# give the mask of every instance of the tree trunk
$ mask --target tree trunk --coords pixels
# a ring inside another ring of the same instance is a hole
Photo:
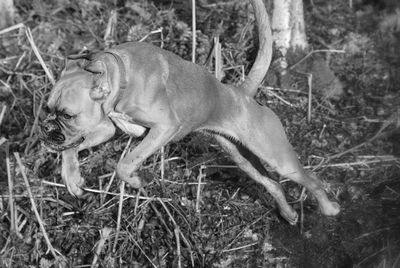
[[[13,24],[14,24],[16,15],[16,13],[14,5],[13,0],[0,0],[0,30],[5,28]]]
[[[295,64],[310,52],[310,50],[305,30],[303,0],[273,0],[272,24],[273,38],[277,55],[274,65],[277,69],[277,74],[278,86],[286,88],[291,86],[291,76],[289,71],[289,67]],[[343,92],[341,83],[336,77],[330,68],[326,60],[319,54],[315,54],[301,64],[297,65],[294,69],[297,73],[302,73],[306,75],[312,74],[312,88],[322,93],[326,98],[339,97]]]

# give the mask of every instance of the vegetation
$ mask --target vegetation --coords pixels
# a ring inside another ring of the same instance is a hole
[[[290,88],[279,88],[272,67],[257,97],[260,104],[269,106],[278,114],[285,126],[290,139],[305,166],[320,177],[331,197],[338,200],[343,211],[336,219],[320,216],[316,202],[297,184],[281,181],[286,193],[301,217],[298,226],[290,226],[276,214],[273,200],[266,192],[237,169],[210,137],[194,134],[179,142],[170,144],[149,159],[142,169],[154,177],[154,182],[140,192],[127,188],[121,203],[119,184],[114,172],[118,160],[130,139],[120,132],[112,141],[80,153],[81,172],[86,179],[86,194],[80,201],[69,195],[61,183],[59,154],[49,151],[41,145],[37,133],[42,111],[52,86],[52,77],[57,78],[63,68],[66,56],[86,49],[97,50],[127,41],[144,40],[174,52],[186,59],[191,60],[191,15],[189,1],[150,1],[146,0],[108,1],[31,1],[15,0],[14,4],[22,23],[0,34],[0,267],[324,267],[398,267],[400,263],[400,186],[399,145],[400,61],[400,20],[389,0],[382,10],[368,4],[350,7],[348,2],[315,0],[305,4],[307,34],[315,55],[323,57],[341,81],[345,92],[340,98],[330,99],[315,91],[312,95],[311,123],[307,123],[309,81],[306,72],[307,60],[300,72],[294,72]],[[254,59],[257,49],[253,46],[254,30],[249,2],[236,0],[228,1],[198,0],[196,52],[197,63],[204,64],[211,48],[212,36],[219,35],[222,46],[223,81],[238,84],[242,75],[240,66],[247,70]],[[110,16],[115,9],[117,16],[115,32],[107,35]],[[341,49],[346,53],[328,53]],[[213,72],[213,63],[205,65]],[[132,147],[139,141],[132,140]],[[122,213],[117,212],[122,204]]]

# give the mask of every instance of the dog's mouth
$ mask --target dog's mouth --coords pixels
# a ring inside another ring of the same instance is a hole
[[[71,143],[66,145],[61,145],[50,139],[47,139],[43,140],[43,144],[48,148],[51,150],[53,150],[59,152],[69,149],[77,147],[86,139],[83,136]]]

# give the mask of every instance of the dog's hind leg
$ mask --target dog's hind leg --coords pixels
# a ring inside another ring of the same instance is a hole
[[[237,143],[232,142],[225,137],[216,135],[215,137],[217,141],[232,158],[237,165],[253,179],[257,182],[263,185],[267,190],[274,198],[278,205],[280,213],[291,225],[296,224],[298,219],[298,215],[296,211],[288,204],[281,186],[280,184],[268,178],[265,174],[266,172],[259,159],[243,146]]]
[[[287,139],[282,126],[278,118],[268,108],[267,110],[263,109],[261,118],[267,123],[261,123],[253,119],[248,121],[248,127],[253,130],[251,135],[251,139],[245,139],[248,133],[239,134],[239,138],[243,141],[244,145],[262,160],[268,164],[282,176],[300,184],[307,188],[316,198],[318,200],[321,211],[324,215],[333,216],[339,213],[340,209],[338,203],[329,200],[322,186],[322,184],[317,178],[306,172],[300,163],[295,152]]]

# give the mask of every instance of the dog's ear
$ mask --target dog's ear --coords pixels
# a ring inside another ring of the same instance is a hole
[[[87,53],[83,54],[80,54],[67,56],[67,57],[64,70],[63,69],[62,75],[76,71],[84,68],[92,58],[93,57],[91,53]]]
[[[102,61],[98,60],[91,62],[83,68],[94,75],[93,80],[93,85],[90,91],[90,97],[94,100],[99,102],[103,102],[108,96],[111,92],[111,86],[107,77],[107,75],[108,77],[106,64]]]

